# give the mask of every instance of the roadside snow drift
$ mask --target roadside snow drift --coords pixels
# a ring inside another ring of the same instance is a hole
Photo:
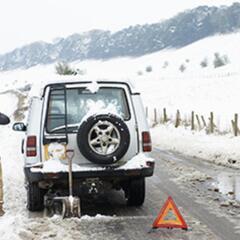
[[[240,168],[240,152],[239,147],[240,137],[233,137],[229,135],[206,135],[204,131],[200,132],[194,132],[189,129],[186,129],[182,127],[176,128],[171,125],[162,125],[151,129],[152,138],[155,146],[163,150],[168,150],[175,151],[191,156],[201,158],[207,161],[220,165],[237,168]]]

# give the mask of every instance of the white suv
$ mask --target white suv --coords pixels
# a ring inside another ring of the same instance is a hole
[[[27,206],[30,211],[38,211],[44,209],[44,195],[50,191],[59,194],[66,195],[68,186],[66,149],[73,149],[75,154],[73,160],[73,195],[78,196],[103,193],[103,191],[113,189],[124,190],[128,205],[139,206],[143,204],[145,196],[145,178],[153,175],[155,161],[147,156],[151,149],[151,141],[148,126],[139,93],[134,91],[130,83],[115,81],[95,81],[91,82],[75,81],[68,81],[60,82],[56,81],[48,84],[44,87],[40,96],[32,98],[26,125],[22,123],[15,123],[13,129],[19,131],[26,131],[22,144],[22,151],[25,163],[24,168],[27,190]]]

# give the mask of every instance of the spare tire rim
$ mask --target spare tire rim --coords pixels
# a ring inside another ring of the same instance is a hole
[[[93,125],[89,132],[88,137],[88,143],[92,150],[96,153],[102,155],[106,155],[111,154],[118,149],[121,139],[119,131],[111,122],[104,120],[105,121],[99,120],[98,122]]]

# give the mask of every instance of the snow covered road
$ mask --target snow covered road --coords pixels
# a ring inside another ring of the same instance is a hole
[[[220,185],[225,184],[230,180],[220,181],[219,177],[223,174],[230,177],[235,176],[240,176],[238,170],[216,165],[200,158],[185,156],[176,152],[163,151],[158,148],[155,148],[153,155],[158,163],[158,173],[160,169],[166,169],[161,171],[161,189],[174,197],[179,204],[202,224],[205,224],[214,234],[214,239],[240,239],[239,223],[240,209],[240,204],[237,192],[239,189],[232,190],[232,189],[226,192],[222,191],[225,188]],[[171,181],[175,183],[174,185]]]

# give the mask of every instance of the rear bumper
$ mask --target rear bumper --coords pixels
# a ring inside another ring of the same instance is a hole
[[[140,177],[149,177],[153,175],[154,169],[154,161],[150,166],[139,169],[115,169],[107,168],[102,170],[90,171],[73,172],[73,179],[76,180],[83,180],[87,178],[99,178],[107,180],[119,178],[120,179],[126,179]],[[25,167],[24,170],[25,176],[27,181],[33,183],[33,182],[48,181],[63,181],[68,180],[68,173],[66,172],[49,173],[37,172],[33,172],[30,167]]]

